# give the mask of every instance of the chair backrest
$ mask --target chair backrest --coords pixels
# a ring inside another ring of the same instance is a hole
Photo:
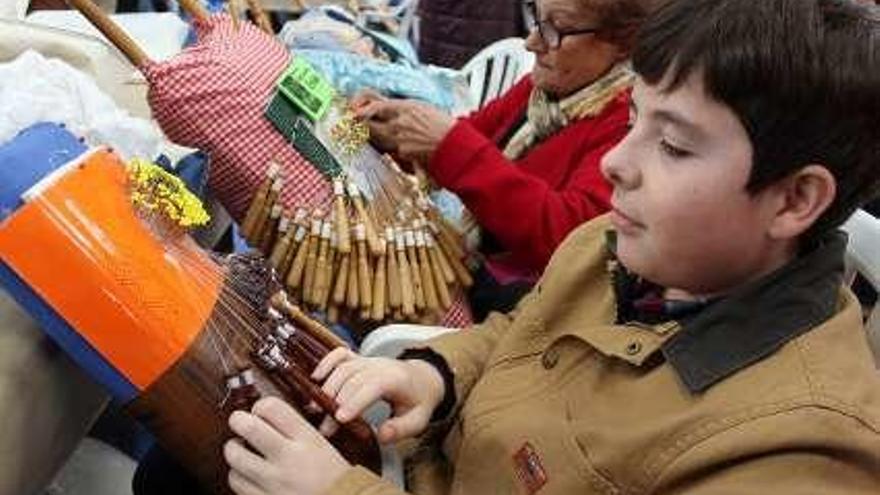
[[[381,0],[362,2],[357,14],[357,23],[362,26],[366,26],[370,23],[384,24],[387,29],[398,38],[406,40],[417,46],[419,33],[418,32],[419,22],[417,14],[418,0],[400,0],[396,2],[386,2]]]
[[[872,286],[874,290],[880,292],[880,219],[876,218],[863,210],[857,210],[842,227],[849,235],[847,250],[847,267],[852,272],[857,272]],[[874,354],[876,362],[880,365],[880,303],[876,303],[868,318],[866,328],[870,345]]]
[[[418,0],[403,0],[400,4],[401,10],[399,19],[400,21],[397,36],[403,39],[409,40],[414,46],[418,46],[419,34],[419,20],[416,14],[418,9]]]
[[[479,52],[465,64],[461,71],[468,81],[473,106],[470,110],[477,110],[509,89],[524,75],[529,72],[534,64],[534,55],[525,49],[525,41],[521,38],[507,38],[495,42]]]

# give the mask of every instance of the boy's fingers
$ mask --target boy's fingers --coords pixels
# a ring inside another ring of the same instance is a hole
[[[336,420],[343,422],[347,422],[359,416],[371,405],[381,398],[382,398],[383,392],[381,385],[374,383],[354,383],[356,380],[351,380],[343,386],[336,398],[339,405],[336,415]]]
[[[384,444],[393,442],[419,434],[424,428],[428,420],[422,408],[415,408],[404,414],[390,419],[384,422],[379,428],[377,434],[377,438],[379,442]]]
[[[264,495],[267,493],[260,488],[253,482],[245,477],[234,469],[229,471],[228,480],[228,484],[231,490],[237,495]]]
[[[347,361],[337,366],[326,380],[322,386],[322,390],[331,398],[335,398],[342,387],[348,381],[363,368],[364,361],[361,360],[357,361]]]
[[[301,440],[304,435],[307,438],[320,438],[320,436],[314,429],[293,407],[276,397],[269,396],[260,400],[252,407],[253,414],[260,418],[271,428],[284,438],[284,441],[295,440]]]
[[[339,425],[330,415],[326,415],[323,420],[319,428],[319,432],[326,438],[332,437],[339,429]]]
[[[311,376],[313,380],[321,381],[340,364],[357,356],[354,352],[347,348],[343,347],[340,347],[333,350],[322,359],[315,368]]]
[[[244,440],[249,444],[258,452],[266,458],[275,458],[283,449],[287,438],[273,426],[259,416],[241,411],[236,411],[229,417],[229,425],[233,432]]]
[[[247,449],[241,439],[232,439],[225,443],[223,450],[224,457],[227,463],[233,471],[237,471],[241,475],[250,480],[254,480],[261,479],[267,467],[265,459],[255,454],[251,451]]]
[[[313,414],[317,414],[322,412],[323,411],[319,405],[314,401],[310,401],[305,407],[305,409],[306,413]]]

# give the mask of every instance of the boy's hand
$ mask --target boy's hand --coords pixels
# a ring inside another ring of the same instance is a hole
[[[290,406],[278,398],[268,397],[257,402],[250,413],[236,411],[230,416],[229,424],[233,432],[242,438],[228,441],[224,448],[224,456],[231,469],[229,475],[229,486],[237,495],[318,495],[325,492],[350,466],[340,454]],[[245,441],[251,449],[245,447]]]
[[[330,397],[335,398],[339,406],[334,420],[344,423],[358,417],[371,405],[379,399],[384,399],[390,403],[393,410],[392,417],[383,423],[377,431],[377,439],[382,443],[390,443],[423,433],[435,409],[442,400],[446,388],[442,377],[431,364],[418,360],[404,361],[385,358],[371,358],[361,357],[349,350],[340,348],[329,353],[315,369],[312,378],[319,381],[327,377],[322,388]],[[332,424],[325,421],[321,428],[323,434],[332,434],[335,428]]]

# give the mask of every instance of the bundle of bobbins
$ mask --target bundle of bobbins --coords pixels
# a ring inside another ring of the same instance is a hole
[[[262,253],[269,261],[291,297],[303,307],[324,313],[330,323],[345,321],[361,336],[381,323],[396,322],[437,323],[453,303],[453,290],[472,286],[473,281],[464,261],[466,254],[459,234],[445,220],[415,185],[409,188],[408,198],[398,198],[393,215],[379,215],[354,183],[340,178],[333,179],[334,199],[330,210],[283,205],[278,194],[284,183],[280,166],[272,164],[251,203],[241,226],[241,233],[251,247]],[[376,217],[385,219],[381,225]]]

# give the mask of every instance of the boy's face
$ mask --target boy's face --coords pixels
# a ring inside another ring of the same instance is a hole
[[[633,128],[625,139],[606,155],[602,164],[603,175],[614,185],[611,219],[618,233],[618,258],[630,270],[661,286],[683,290],[696,295],[720,294],[771,271],[786,261],[777,241],[773,242],[768,233],[774,215],[781,207],[780,193],[771,186],[757,194],[749,194],[746,189],[752,162],[752,148],[745,129],[731,109],[705,94],[700,74],[695,70],[685,83],[667,94],[639,79],[633,91]]]

